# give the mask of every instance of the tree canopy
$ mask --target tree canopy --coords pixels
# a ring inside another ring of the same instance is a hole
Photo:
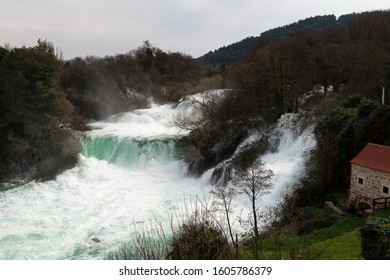
[[[56,55],[54,47],[51,43],[39,40],[36,46],[7,49],[0,48],[0,152],[2,156],[0,160],[0,179],[10,177],[15,174],[20,177],[49,176],[61,165],[68,165],[64,162],[74,162],[79,146],[72,134],[61,128],[61,123],[65,121],[67,116],[72,113],[73,106],[68,102],[59,86],[59,78],[62,64]]]

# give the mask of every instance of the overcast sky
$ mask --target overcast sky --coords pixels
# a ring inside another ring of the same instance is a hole
[[[390,0],[297,0],[293,1],[280,0],[120,0],[0,0],[0,45],[7,43],[16,47],[24,45],[33,46],[39,38],[46,39],[62,50],[65,58],[69,59],[78,56],[94,55],[101,56],[127,52],[138,47],[147,39],[155,46],[165,51],[179,51],[197,57],[217,48],[239,41],[249,36],[257,36],[269,29],[285,25],[312,16],[333,14],[337,16],[354,12],[390,9]]]

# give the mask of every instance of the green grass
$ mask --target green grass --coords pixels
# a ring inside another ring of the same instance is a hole
[[[360,229],[365,220],[362,218],[346,215],[338,218],[336,222],[331,226],[315,230],[305,235],[296,235],[296,228],[283,227],[279,238],[281,254],[282,259],[305,259],[328,260],[359,260],[363,259],[361,251]],[[278,256],[275,244],[275,239],[270,235],[262,239],[263,251],[263,259],[278,259]],[[312,207],[299,209],[298,214],[308,218],[307,219],[319,218],[329,214],[323,209]],[[390,209],[377,211],[368,219],[374,219],[390,217]],[[242,259],[249,259],[253,258],[250,252],[250,248],[245,246],[240,248],[240,254]]]
[[[349,216],[345,216],[339,218],[332,226],[315,230],[305,235],[298,235],[293,231],[288,231],[284,228],[280,237],[281,251],[282,259],[309,259],[332,260],[351,260],[362,259],[361,253],[360,236],[360,228],[364,221],[363,219]],[[275,243],[273,237],[268,237],[263,240],[264,254],[264,258],[269,259],[275,258]],[[322,216],[327,215],[325,211],[321,209],[308,208],[304,210],[312,216]]]
[[[369,219],[371,219],[386,218],[390,217],[390,209],[386,209],[384,210],[380,210],[375,212],[371,215]]]
[[[361,253],[360,234],[359,228],[352,231],[342,234],[339,236],[332,238],[314,244],[309,248],[313,248],[317,252],[319,252],[317,259],[324,260],[357,260],[362,259]]]

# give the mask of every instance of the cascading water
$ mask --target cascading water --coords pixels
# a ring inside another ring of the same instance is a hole
[[[174,116],[178,113],[186,115],[194,113],[193,108],[189,103],[184,102],[175,108],[171,105],[155,106],[151,108],[114,116],[105,121],[92,123],[93,129],[82,140],[82,152],[79,156],[79,162],[74,168],[66,171],[53,180],[45,182],[31,182],[16,188],[0,187],[0,259],[100,259],[108,252],[117,249],[122,242],[128,241],[137,228],[154,219],[159,220],[163,227],[169,228],[169,217],[184,201],[186,197],[196,196],[200,197],[207,196],[211,188],[210,181],[212,170],[208,171],[200,178],[191,178],[186,175],[186,167],[177,157],[175,146],[179,137],[186,133],[171,125]],[[278,152],[268,154],[263,157],[268,167],[275,171],[274,183],[279,190],[294,177],[299,176],[302,163],[302,151],[313,143],[303,142],[304,134],[294,136],[290,129],[281,127],[282,133]],[[247,207],[247,202],[242,201],[238,207]]]
[[[0,194],[0,259],[88,259],[101,258],[108,252],[118,248],[121,243],[129,240],[133,232],[149,221],[158,219],[164,227],[169,228],[169,215],[187,197],[196,195],[200,197],[209,192],[208,176],[196,179],[186,176],[186,168],[177,158],[175,147],[177,139],[183,134],[170,124],[178,111],[185,114],[192,111],[192,107],[181,104],[177,109],[170,105],[158,106],[113,117],[105,121],[91,124],[94,128],[82,141],[82,153],[79,157],[79,162],[76,167],[61,174],[54,180],[46,182],[31,182],[17,188],[3,190]]]
[[[269,145],[271,146],[270,151],[259,157],[265,164],[264,168],[272,170],[274,173],[272,180],[272,187],[269,193],[260,198],[258,204],[262,212],[268,207],[274,206],[276,201],[282,196],[284,191],[288,191],[304,173],[305,153],[315,146],[315,142],[313,132],[313,126],[307,126],[303,123],[304,119],[298,114],[288,114],[282,115],[274,127],[265,135],[258,131],[253,131],[248,138],[241,143],[237,148],[232,158],[220,163],[214,171],[212,178],[213,184],[226,184],[234,173],[232,163],[232,159],[242,151],[246,147],[254,145],[264,137],[268,138]],[[242,209],[249,205],[248,197],[240,196],[236,208]]]
[[[277,144],[277,150],[274,152],[267,153],[261,158],[265,163],[265,168],[272,170],[274,172],[274,176],[272,180],[273,187],[270,193],[262,198],[262,202],[263,206],[273,206],[278,197],[290,188],[303,175],[306,152],[313,148],[316,144],[313,133],[313,125],[306,126],[302,123],[302,119],[299,114],[283,114],[280,118],[272,133],[275,137],[271,137],[271,141],[275,141]]]

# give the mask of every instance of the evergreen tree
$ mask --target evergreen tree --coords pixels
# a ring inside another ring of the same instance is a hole
[[[38,41],[37,46],[30,48],[25,47],[12,49],[4,54],[0,64],[0,103],[2,109],[0,115],[0,129],[10,129],[19,134],[29,133],[32,127],[33,133],[37,133],[36,128],[43,129],[49,128],[53,125],[63,116],[69,112],[62,93],[59,88],[59,84],[60,64],[56,57],[53,45],[45,41]]]
[[[61,128],[60,124],[72,111],[73,107],[65,98],[59,87],[60,63],[56,56],[53,45],[46,41],[39,40],[36,46],[0,50],[0,155],[0,179],[4,179],[23,176],[27,178],[52,176],[63,167],[67,167],[75,163],[77,154],[80,148],[78,143],[70,132]]]

